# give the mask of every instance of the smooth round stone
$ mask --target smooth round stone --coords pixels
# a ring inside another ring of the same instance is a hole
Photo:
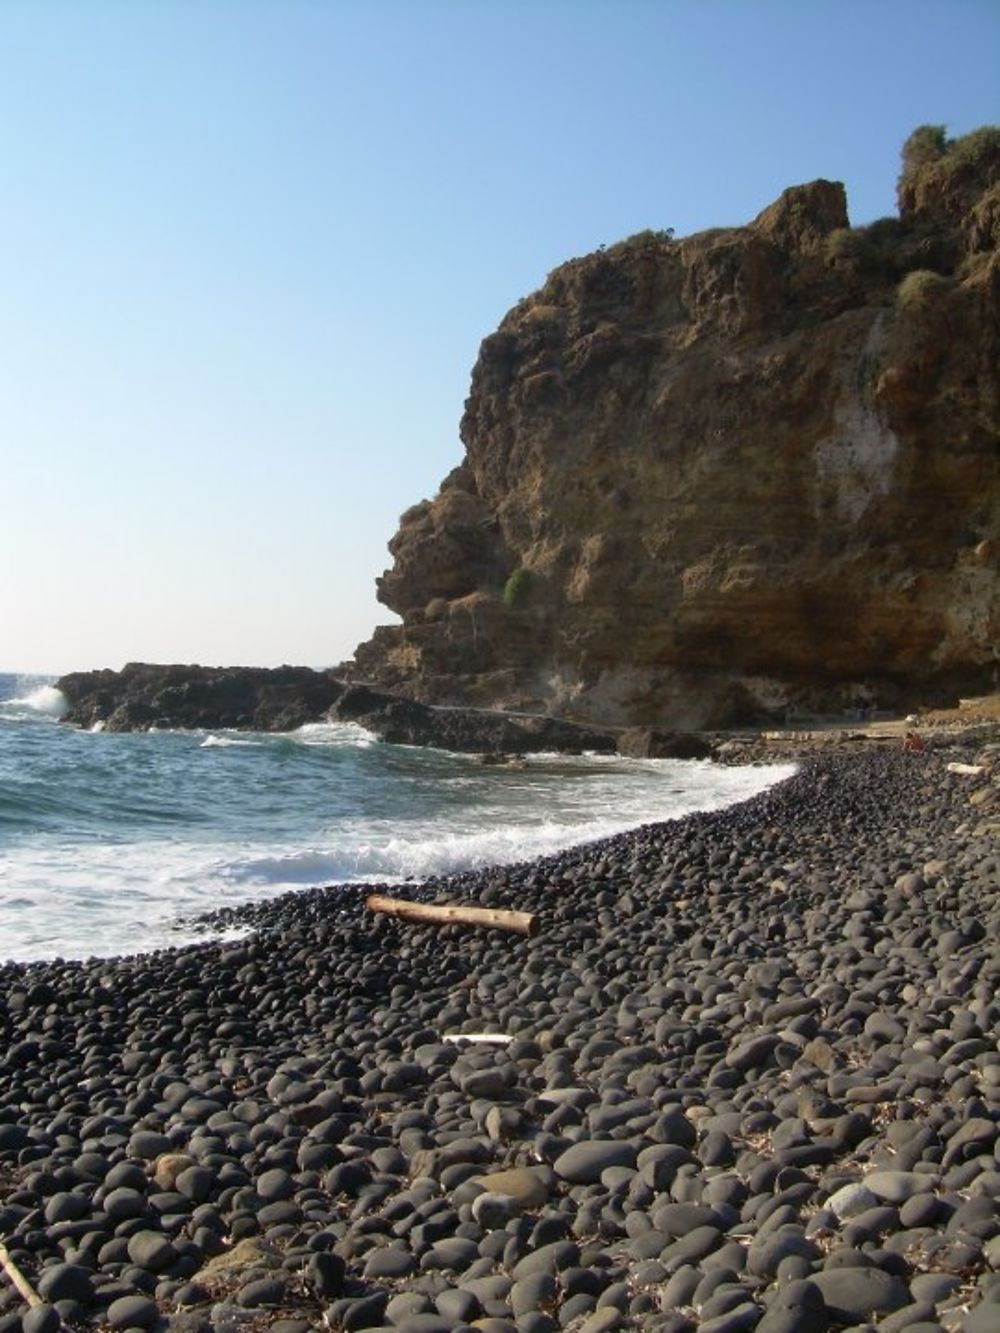
[[[558,1288],[554,1277],[549,1272],[537,1272],[515,1282],[509,1294],[509,1302],[512,1313],[517,1318],[551,1303],[555,1300]]]
[[[578,1246],[572,1242],[563,1240],[554,1242],[540,1247],[528,1253],[515,1264],[512,1275],[515,1281],[520,1281],[537,1272],[556,1273],[578,1264],[580,1253]]]
[[[755,1333],[825,1333],[828,1326],[828,1320],[824,1306],[819,1314],[793,1307],[785,1308],[770,1308],[755,1327]]]
[[[330,1299],[342,1295],[346,1270],[345,1260],[339,1255],[324,1250],[311,1256],[306,1267],[306,1276],[311,1286],[320,1297]]]
[[[177,1307],[194,1306],[206,1302],[209,1298],[207,1289],[198,1282],[186,1282],[175,1288],[172,1298]]]
[[[696,1227],[672,1243],[660,1256],[662,1262],[672,1268],[678,1263],[697,1263],[718,1248],[723,1237],[719,1227],[708,1225]]]
[[[726,1312],[713,1317],[699,1319],[698,1333],[743,1333],[756,1327],[761,1317],[760,1307],[747,1299]]]
[[[107,1311],[107,1322],[112,1329],[151,1328],[159,1321],[159,1311],[155,1302],[147,1297],[138,1295],[125,1295],[112,1302]]]
[[[849,1219],[878,1204],[879,1198],[865,1183],[858,1181],[843,1186],[827,1199],[825,1206],[833,1211],[841,1221]]]
[[[973,1117],[963,1123],[959,1129],[950,1137],[943,1161],[945,1167],[962,1158],[969,1146],[973,1146],[977,1152],[985,1146],[992,1145],[997,1138],[998,1132],[998,1124],[984,1117]]]
[[[721,1167],[734,1165],[735,1154],[730,1136],[722,1131],[712,1131],[705,1137],[698,1150],[698,1155],[705,1167]]]
[[[603,1270],[582,1266],[580,1267],[564,1269],[560,1274],[560,1286],[567,1296],[574,1295],[583,1292],[596,1298],[601,1295],[608,1283]],[[583,1255],[580,1262],[583,1263]]]
[[[836,1318],[848,1324],[863,1323],[877,1313],[890,1313],[910,1303],[909,1291],[905,1283],[898,1278],[877,1268],[852,1266],[826,1269],[813,1275],[810,1280],[819,1290],[829,1311]]]
[[[152,1210],[159,1214],[161,1219],[168,1215],[186,1213],[191,1211],[191,1201],[177,1191],[159,1191],[151,1194],[148,1201]]]
[[[59,1311],[53,1304],[43,1303],[32,1308],[23,1315],[21,1321],[21,1327],[22,1333],[61,1333],[63,1326]]]
[[[170,1139],[165,1135],[155,1131],[141,1130],[135,1132],[128,1141],[127,1152],[130,1157],[138,1158],[142,1160],[153,1161],[161,1155],[169,1152],[173,1146]]]
[[[168,1238],[160,1233],[149,1230],[140,1230],[128,1239],[128,1255],[133,1264],[152,1273],[159,1273],[171,1267],[178,1259],[178,1252]]]
[[[267,1228],[289,1224],[296,1225],[301,1221],[303,1216],[301,1207],[292,1200],[283,1200],[266,1204],[257,1211],[257,1218],[263,1228]]]
[[[916,1273],[909,1284],[915,1300],[928,1301],[936,1306],[954,1293],[961,1284],[960,1276],[948,1273]]]
[[[437,1241],[421,1259],[420,1265],[425,1271],[435,1269],[457,1272],[462,1272],[479,1257],[478,1245],[473,1241],[460,1236],[451,1236]]]
[[[697,1134],[694,1125],[679,1107],[674,1107],[661,1115],[649,1129],[648,1136],[655,1144],[672,1146],[687,1149],[693,1148],[696,1142]]]
[[[421,1292],[402,1292],[390,1298],[385,1309],[385,1320],[394,1325],[398,1325],[404,1320],[414,1315],[429,1313],[433,1313],[433,1307],[430,1297]]]
[[[505,1227],[511,1219],[521,1212],[519,1202],[513,1196],[492,1191],[488,1191],[478,1195],[473,1201],[471,1206],[472,1216],[484,1229],[489,1230]]]
[[[672,1243],[672,1238],[665,1232],[654,1229],[648,1229],[632,1239],[627,1246],[628,1252],[632,1259],[637,1261],[655,1259]]]
[[[145,1171],[135,1163],[124,1161],[113,1165],[104,1177],[104,1186],[109,1191],[125,1188],[144,1193],[149,1183]]]
[[[295,1185],[290,1175],[284,1170],[275,1168],[264,1172],[255,1182],[255,1187],[261,1199],[268,1203],[278,1202],[291,1198],[295,1191]]]
[[[935,1194],[929,1193],[914,1194],[902,1204],[899,1210],[899,1216],[902,1226],[907,1229],[932,1225],[941,1217],[943,1210],[943,1203]]]
[[[917,1193],[925,1192],[931,1182],[926,1174],[896,1170],[881,1170],[869,1173],[864,1178],[862,1184],[878,1199],[891,1204],[902,1204]]]
[[[80,1220],[89,1214],[91,1210],[91,1203],[85,1195],[68,1192],[61,1192],[52,1196],[46,1204],[44,1212],[46,1221],[49,1225]]]
[[[660,1294],[660,1310],[665,1311],[689,1306],[703,1278],[702,1273],[692,1264],[685,1264],[678,1268],[669,1279]]]
[[[475,1320],[482,1312],[481,1302],[472,1292],[461,1288],[450,1288],[436,1295],[434,1302],[438,1312],[442,1317],[451,1321],[451,1325]]]
[[[769,1060],[772,1053],[779,1043],[781,1038],[774,1034],[763,1034],[744,1041],[728,1053],[725,1058],[725,1064],[730,1068],[739,1072],[747,1072],[765,1065]]]
[[[928,1302],[914,1302],[880,1319],[878,1325],[879,1333],[902,1333],[926,1323],[935,1323],[935,1306]]]
[[[364,1266],[364,1275],[366,1279],[379,1280],[379,1279],[394,1280],[406,1278],[417,1270],[417,1260],[410,1251],[389,1246],[385,1248],[372,1250],[367,1257]]]
[[[192,1165],[180,1171],[176,1176],[174,1183],[176,1192],[192,1202],[199,1203],[206,1201],[211,1195],[215,1181],[214,1173],[206,1166]]]
[[[591,1184],[600,1181],[602,1172],[611,1167],[636,1167],[637,1148],[626,1140],[584,1140],[573,1145],[557,1157],[552,1167],[560,1178],[574,1184]]]
[[[473,1177],[473,1182],[482,1186],[486,1192],[507,1196],[515,1200],[519,1211],[538,1208],[548,1201],[550,1188],[540,1171],[526,1166],[526,1168],[512,1168]]]
[[[281,1305],[285,1299],[286,1285],[282,1279],[274,1277],[264,1277],[249,1282],[240,1288],[236,1296],[236,1302],[241,1308],[251,1309],[271,1307]]]
[[[470,1098],[480,1098],[491,1100],[503,1097],[507,1090],[507,1082],[502,1070],[493,1068],[472,1071],[461,1078],[460,1086],[463,1093]]]
[[[563,1303],[559,1313],[559,1325],[565,1328],[573,1326],[576,1321],[581,1319],[593,1311],[595,1306],[594,1297],[581,1293],[571,1297]]]
[[[703,1204],[693,1203],[667,1203],[656,1208],[651,1217],[653,1225],[657,1230],[675,1238],[680,1238],[695,1228],[701,1226],[721,1226],[721,1217],[715,1209]]]
[[[770,1289],[765,1295],[768,1309],[799,1308],[818,1316],[824,1311],[824,1302],[820,1291],[810,1279],[799,1279]]]
[[[966,1315],[962,1325],[962,1333],[995,1333],[1000,1326],[1000,1305],[992,1302],[983,1301]]]
[[[121,1187],[112,1190],[104,1198],[101,1205],[104,1211],[113,1221],[118,1222],[131,1218],[138,1218],[146,1215],[148,1208],[145,1195],[133,1188]]]
[[[811,1261],[819,1256],[820,1250],[814,1243],[806,1238],[798,1226],[788,1231],[759,1237],[750,1245],[747,1253],[746,1268],[748,1273],[755,1276],[774,1277],[781,1263],[789,1257],[796,1257]]]
[[[0,1154],[15,1153],[24,1147],[29,1141],[27,1132],[21,1125],[7,1124],[0,1124]]]
[[[42,1299],[52,1304],[67,1300],[74,1301],[82,1305],[89,1305],[94,1297],[94,1285],[91,1272],[83,1266],[70,1263],[60,1263],[45,1268],[38,1279],[36,1288]]]

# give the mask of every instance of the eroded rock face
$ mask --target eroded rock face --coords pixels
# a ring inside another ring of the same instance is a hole
[[[709,726],[760,717],[789,706],[832,709],[857,700],[907,706],[992,683],[998,644],[1000,273],[995,192],[1000,169],[1000,132],[962,152],[963,140],[903,172],[903,216],[850,230],[842,185],[823,180],[789,190],[747,226],[674,239],[650,232],[562,266],[482,344],[462,425],[466,457],[435,498],[407,511],[390,546],[395,563],[379,582],[379,598],[404,618],[356,650],[357,673],[418,699],[548,709],[619,724]]]

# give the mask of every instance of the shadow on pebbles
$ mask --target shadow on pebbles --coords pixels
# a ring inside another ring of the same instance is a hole
[[[253,930],[240,939],[118,960],[0,967],[0,1241],[43,1302],[29,1309],[11,1283],[0,1282],[0,1333],[78,1329],[237,1333],[389,1329],[405,1333],[661,1330],[665,1333],[999,1330],[1000,909],[998,745],[981,738],[902,751],[815,758],[789,780],[740,807],[639,830],[536,862],[406,886],[414,898],[533,910],[541,917],[538,937],[414,925],[367,913],[359,888],[306,891],[209,921]],[[500,1040],[445,1040],[466,1033]]]

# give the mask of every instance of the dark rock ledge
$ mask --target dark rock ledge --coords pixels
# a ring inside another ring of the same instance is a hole
[[[366,685],[345,682],[330,672],[287,666],[274,669],[132,663],[118,671],[104,670],[67,674],[56,683],[70,705],[64,721],[87,728],[100,726],[111,732],[166,728],[245,729],[276,732],[293,730],[309,722],[326,720],[358,723],[389,743],[433,746],[459,752],[517,754],[544,751],[569,753],[614,751],[617,742],[612,731],[579,726],[549,717],[487,710],[430,706],[388,694]]]
[[[29,1312],[12,1286],[0,1281],[0,1333],[145,1329],[157,1333],[354,1333],[740,1333],[994,1333],[1000,1325],[1000,789],[994,740],[950,742],[921,752],[817,753],[794,778],[735,808],[642,829],[536,861],[406,886],[413,897],[536,911],[543,926],[535,938],[373,917],[359,888],[312,889],[219,917],[253,930],[243,938],[116,960],[0,965],[0,1240],[46,1304]],[[486,1031],[511,1039],[493,1044],[447,1039]]]

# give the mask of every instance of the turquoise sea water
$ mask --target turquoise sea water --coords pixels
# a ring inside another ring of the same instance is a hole
[[[540,756],[517,768],[485,767],[474,757],[382,744],[354,726],[316,724],[290,734],[168,732],[113,734],[80,731],[57,722],[63,700],[45,678],[0,675],[0,960],[114,955],[182,943],[194,936],[183,920],[211,908],[233,905],[304,886],[361,880],[388,882],[532,857],[631,827],[746,798],[792,770],[786,767],[736,769],[691,762]]]

